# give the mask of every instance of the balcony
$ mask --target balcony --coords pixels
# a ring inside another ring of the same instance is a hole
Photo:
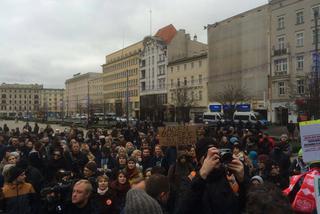
[[[272,56],[279,56],[286,55],[290,53],[289,51],[290,51],[288,46],[283,48],[277,48],[276,50],[275,46],[273,46],[272,51]]]
[[[277,71],[279,72],[274,72],[274,76],[284,76],[288,75],[287,71],[279,71],[281,72]]]

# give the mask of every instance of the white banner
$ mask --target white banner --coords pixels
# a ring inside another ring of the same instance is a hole
[[[304,162],[320,161],[320,120],[312,120],[314,121],[310,121],[300,122],[299,124],[300,128],[301,144],[303,152],[303,158]]]

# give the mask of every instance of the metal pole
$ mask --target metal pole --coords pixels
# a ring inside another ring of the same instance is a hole
[[[319,82],[318,65],[318,58],[319,60],[318,51],[318,20],[319,16],[318,11],[314,11],[315,29],[315,52],[316,56],[315,63],[315,75],[316,79],[315,80],[316,82],[315,87],[316,85],[315,92],[315,119],[318,119],[319,117]]]
[[[126,99],[126,114],[127,126],[129,126],[129,73],[127,69],[126,74],[127,79],[126,86],[126,96],[127,94]]]
[[[90,110],[90,102],[89,87],[89,80],[87,83],[87,100],[88,98],[87,103],[87,128],[89,128],[89,124]]]

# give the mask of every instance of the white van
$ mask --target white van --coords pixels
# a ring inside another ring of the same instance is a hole
[[[241,122],[245,123],[249,122],[254,124],[257,123],[260,119],[260,117],[259,113],[251,111],[247,112],[239,112],[235,111],[233,117],[233,121],[237,123],[240,121],[243,121]]]
[[[224,122],[223,118],[223,114],[219,112],[206,112],[204,113],[203,114],[203,123],[210,125],[214,125],[218,123],[219,122]]]

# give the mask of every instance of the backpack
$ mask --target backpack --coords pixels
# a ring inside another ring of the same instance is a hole
[[[289,199],[291,203],[292,207],[295,212],[310,213],[312,213],[315,209],[316,211],[316,203],[314,195],[314,176],[316,175],[320,175],[320,169],[319,169],[314,168],[309,171],[299,175],[293,176],[291,177],[289,186],[287,189],[283,190],[284,195],[286,195]]]

